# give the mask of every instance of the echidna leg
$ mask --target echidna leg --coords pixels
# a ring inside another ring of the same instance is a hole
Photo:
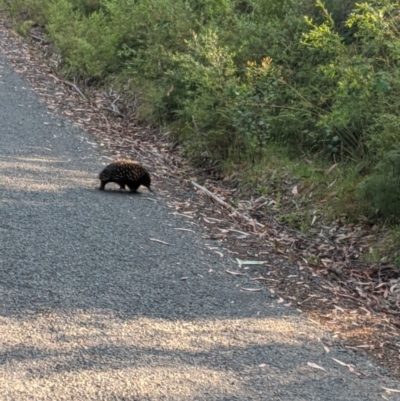
[[[124,183],[118,183],[120,187],[120,189],[121,189],[125,190],[126,188],[126,184]]]
[[[105,189],[105,185],[110,181],[102,181],[101,179],[101,184],[99,188],[99,190],[103,190]]]
[[[129,185],[128,185],[131,192],[136,192],[139,186],[140,185],[135,184],[131,184]]]

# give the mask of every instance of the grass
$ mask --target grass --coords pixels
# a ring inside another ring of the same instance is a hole
[[[337,163],[317,156],[303,154],[298,157],[288,156],[286,150],[277,146],[270,146],[264,153],[262,158],[256,163],[244,162],[239,166],[232,162],[228,162],[223,165],[223,176],[239,189],[238,197],[255,197],[264,196],[272,202],[265,208],[265,212],[274,214],[278,221],[305,234],[318,231],[318,227],[335,223],[339,225],[360,224],[364,226],[366,234],[371,230],[371,235],[366,235],[364,241],[368,246],[368,251],[363,254],[363,260],[370,262],[395,261],[400,267],[400,254],[399,250],[400,236],[400,225],[390,225],[384,221],[373,221],[373,212],[368,204],[362,202],[357,195],[357,188],[363,177],[360,173],[361,164],[354,161]]]
[[[358,184],[362,181],[359,171],[359,163],[340,163],[335,166],[329,161],[314,160],[305,156],[295,162],[275,150],[269,150],[269,158],[263,159],[263,164],[249,167],[241,172],[241,177],[247,177],[258,194],[268,196],[276,202],[274,206],[279,221],[306,234],[322,225],[328,225],[334,222],[339,225],[358,224],[364,226],[364,243],[368,245],[368,250],[362,254],[362,260],[369,262],[381,262],[394,261],[400,268],[400,226],[387,221],[376,219],[369,205],[361,202],[356,193]],[[299,192],[297,196],[293,195],[292,191],[296,185]],[[317,217],[313,225],[314,215]]]
[[[263,158],[256,163],[243,163],[238,170],[234,163],[224,164],[225,176],[230,177],[237,170],[237,181],[242,194],[258,196],[267,196],[274,199],[277,206],[288,210],[288,217],[294,215],[303,217],[290,218],[289,220],[298,220],[299,224],[305,224],[312,219],[311,208],[323,209],[324,213],[329,220],[336,220],[345,215],[352,216],[356,221],[367,210],[356,197],[355,189],[362,178],[358,172],[357,163],[338,163],[304,154],[296,158],[289,157],[285,149],[270,146],[264,153]]]

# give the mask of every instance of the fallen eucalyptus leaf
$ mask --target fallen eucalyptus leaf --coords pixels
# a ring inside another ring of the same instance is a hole
[[[243,265],[261,265],[267,262],[263,261],[259,261],[245,260],[236,259],[237,263],[238,263],[239,267]]]
[[[226,273],[236,276],[242,276],[245,274],[237,272],[233,271],[226,270]]]
[[[325,371],[326,373],[326,369],[321,366],[316,364],[317,363],[307,362],[307,365],[313,368]]]
[[[384,389],[386,391],[391,392],[400,393],[400,390],[387,388],[382,386],[381,385],[382,389]]]

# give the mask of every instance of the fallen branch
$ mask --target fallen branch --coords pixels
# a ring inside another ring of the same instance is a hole
[[[260,228],[265,228],[265,226],[251,218],[250,217],[238,212],[237,210],[227,203],[212,193],[204,187],[198,184],[191,180],[191,184],[195,187],[203,192],[215,201],[220,205],[226,208],[231,211],[233,215],[237,216],[254,225]]]
[[[109,111],[122,118],[125,118],[125,115],[119,112],[115,105],[113,103],[113,108],[104,107],[100,109],[105,110]]]
[[[45,44],[49,44],[51,43],[46,40],[38,36],[31,34],[29,34],[29,36],[36,40],[41,42]]]
[[[68,81],[59,79],[59,78],[52,74],[48,74],[52,77],[58,81],[59,81],[73,88],[79,95],[82,99],[87,100],[86,96],[82,93],[80,89],[73,83]]]

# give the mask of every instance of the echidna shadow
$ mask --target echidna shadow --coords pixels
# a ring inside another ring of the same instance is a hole
[[[150,188],[151,182],[151,178],[148,172],[139,162],[123,159],[121,160],[117,160],[105,167],[103,171],[99,174],[100,184],[99,190],[104,190],[106,185],[107,184],[112,182],[118,184],[121,189],[129,188],[131,192],[136,192],[138,188],[142,185],[148,188],[152,192],[154,191]]]

